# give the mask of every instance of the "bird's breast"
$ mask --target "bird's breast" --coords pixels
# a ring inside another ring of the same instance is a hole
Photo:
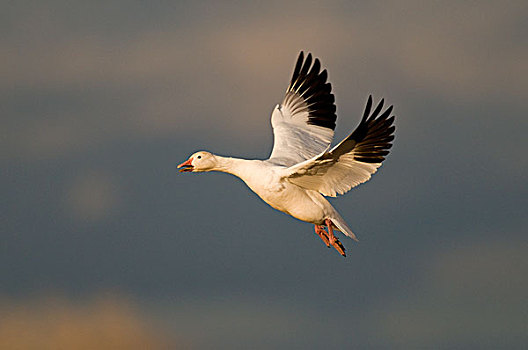
[[[256,194],[272,207],[278,210],[286,213],[300,220],[313,223],[319,223],[323,221],[325,216],[325,212],[323,207],[309,196],[304,189],[299,188],[294,185],[283,185],[280,190],[270,191],[255,191]]]
[[[253,191],[263,200],[272,207],[278,210],[286,213],[300,220],[319,224],[324,221],[325,215],[325,210],[323,205],[309,195],[308,191],[298,186],[287,181],[282,180],[280,173],[266,165],[256,162],[251,165],[250,171],[244,172],[237,174],[247,185]]]

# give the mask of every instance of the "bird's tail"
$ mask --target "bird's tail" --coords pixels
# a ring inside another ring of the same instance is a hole
[[[342,217],[334,209],[334,213],[329,217],[330,219],[337,229],[347,236],[358,242],[359,241],[355,234],[352,231],[348,226]]]

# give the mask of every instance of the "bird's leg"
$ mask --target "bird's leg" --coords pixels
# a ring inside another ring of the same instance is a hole
[[[315,232],[323,241],[326,245],[328,247],[330,247],[330,243],[328,238],[327,233],[322,225],[315,225]]]
[[[330,219],[325,219],[325,223],[328,228],[328,238],[329,242],[342,256],[346,257],[345,251],[345,247],[343,245],[339,240],[333,233],[333,229],[334,225]]]

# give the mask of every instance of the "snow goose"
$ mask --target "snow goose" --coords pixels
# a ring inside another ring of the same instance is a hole
[[[327,71],[322,69],[318,59],[312,60],[311,53],[306,56],[301,52],[296,63],[291,81],[282,103],[277,105],[272,112],[271,119],[274,135],[274,144],[269,160],[253,160],[219,156],[205,151],[200,151],[193,154],[184,162],[178,166],[181,172],[195,172],[218,171],[229,173],[240,178],[261,198],[272,207],[298,219],[315,225],[315,232],[328,247],[333,246],[341,255],[346,256],[344,246],[334,234],[334,229],[357,241],[355,235],[340,215],[324,197],[335,197],[370,179],[379,167],[389,152],[394,135],[392,105],[383,111],[383,98],[372,111],[372,97],[369,96],[360,124],[351,134],[334,147],[330,149],[337,118],[334,96],[331,92],[331,84],[327,82]]]

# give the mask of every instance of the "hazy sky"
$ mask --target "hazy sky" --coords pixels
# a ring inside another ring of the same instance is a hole
[[[0,13],[0,109],[2,123],[0,142],[2,202],[0,245],[0,308],[14,310],[5,320],[18,320],[26,305],[45,304],[48,296],[66,299],[56,303],[81,324],[101,320],[80,316],[106,307],[86,301],[109,292],[138,312],[132,316],[118,308],[113,319],[129,318],[134,333],[137,318],[165,329],[178,344],[195,349],[279,348],[466,349],[524,348],[528,342],[528,219],[527,102],[528,96],[528,4],[524,1],[408,2],[246,2],[32,1],[5,2]],[[397,129],[392,153],[371,181],[332,201],[360,239],[359,243],[343,238],[349,256],[345,259],[323,245],[311,226],[271,209],[237,179],[224,174],[179,174],[174,167],[198,149],[248,158],[267,158],[272,146],[270,111],[281,100],[300,50],[311,52],[327,67],[337,103],[336,143],[356,127],[369,94],[393,104]],[[0,345],[13,331],[0,325]]]

